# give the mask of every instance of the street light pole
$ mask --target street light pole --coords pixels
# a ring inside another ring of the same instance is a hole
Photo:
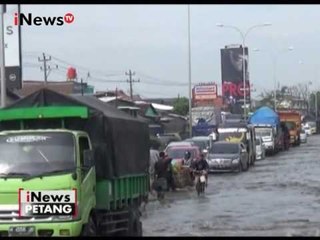
[[[256,28],[260,27],[271,26],[271,23],[267,23],[251,26],[243,35],[243,32],[237,27],[229,25],[225,25],[218,23],[220,24],[215,24],[219,27],[223,27],[230,28],[234,29],[240,33],[242,40],[242,58],[243,84],[244,100],[243,100],[244,118],[246,121],[246,114],[247,116],[246,109],[246,75],[245,50],[245,45],[246,47],[245,41],[247,36],[250,31]]]
[[[1,19],[0,24],[0,64],[1,90],[1,106],[2,108],[6,106],[6,86],[5,67],[5,56],[4,49],[5,51],[4,44],[4,18],[5,6],[4,4],[0,4],[0,15]]]
[[[188,61],[189,59],[188,63],[189,73],[188,71],[189,79],[189,135],[191,139],[192,137],[192,93],[191,76],[191,46],[190,29],[190,5],[188,5]]]
[[[246,120],[246,113],[247,115],[246,110],[246,71],[245,62],[246,64],[245,57],[245,36],[242,36],[243,39],[242,44],[242,57],[243,55],[242,59],[243,73],[243,83],[244,99],[243,109],[244,113],[244,120]]]
[[[318,118],[318,106],[317,101],[318,103],[317,99],[318,91],[315,91],[315,112],[316,122]]]
[[[277,107],[276,103],[277,101],[277,97],[276,99],[277,91],[277,86],[276,73],[277,57],[275,54],[273,57],[273,72],[274,88],[274,110],[276,113]]]

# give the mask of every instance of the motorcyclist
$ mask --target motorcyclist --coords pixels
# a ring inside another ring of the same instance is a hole
[[[209,167],[208,163],[205,158],[204,154],[201,154],[199,159],[193,162],[193,164],[191,166],[192,169],[196,171],[205,171],[206,183],[206,187],[208,184],[208,173]],[[199,175],[196,175],[195,178],[195,182],[199,181]]]

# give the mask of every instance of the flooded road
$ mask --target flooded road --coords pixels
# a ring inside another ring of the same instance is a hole
[[[167,194],[168,204],[163,206],[156,202],[149,202],[146,212],[143,212],[143,226],[144,236],[277,236],[320,236],[320,136],[310,136],[307,143],[263,160],[256,161],[255,166],[250,168],[248,172],[236,173],[227,173],[211,174],[209,178],[209,185],[205,196],[199,198],[193,189]]]

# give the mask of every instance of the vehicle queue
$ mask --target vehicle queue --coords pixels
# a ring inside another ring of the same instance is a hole
[[[271,109],[267,107],[262,107],[252,114],[247,121],[238,116],[232,117],[219,124],[209,136],[195,136],[191,138],[177,141],[175,133],[171,135],[172,139],[168,141],[164,150],[167,157],[172,159],[171,164],[175,166],[175,180],[178,186],[190,185],[190,179],[184,181],[180,178],[185,178],[184,174],[180,174],[183,170],[188,176],[190,171],[186,171],[190,166],[191,162],[197,161],[204,155],[209,167],[209,173],[220,172],[239,172],[248,171],[250,167],[254,165],[256,161],[265,159],[267,156],[274,155],[282,151],[288,151],[290,147],[297,147],[302,143],[306,143],[308,137],[312,134],[316,133],[315,125],[311,122],[305,123],[301,123],[301,116],[299,113],[290,111],[286,112],[275,112]],[[168,140],[169,134],[165,134]]]

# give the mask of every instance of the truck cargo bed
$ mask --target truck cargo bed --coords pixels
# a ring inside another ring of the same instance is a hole
[[[130,176],[122,177],[110,180],[100,179],[97,180],[96,193],[97,209],[111,210],[120,209],[123,207],[128,206],[132,201],[136,200],[140,201],[143,196],[148,196],[149,190],[149,177],[146,175],[134,175]]]

